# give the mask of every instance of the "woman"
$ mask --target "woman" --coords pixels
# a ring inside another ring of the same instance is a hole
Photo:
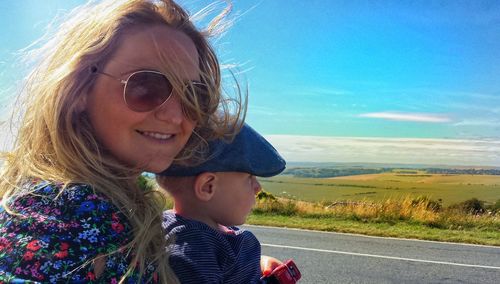
[[[164,283],[176,280],[168,267],[164,236],[161,227],[161,214],[166,200],[158,190],[145,192],[137,187],[137,179],[142,172],[160,172],[175,162],[189,164],[201,158],[206,141],[229,134],[236,128],[228,117],[227,108],[220,108],[220,69],[217,59],[206,38],[228,11],[224,10],[209,26],[207,33],[198,31],[182,8],[171,0],[153,1],[142,0],[122,1],[111,0],[96,4],[88,4],[72,12],[53,37],[40,50],[40,62],[32,73],[24,90],[27,104],[20,126],[15,147],[6,160],[0,182],[2,201],[0,216],[0,282],[18,281],[57,282],[147,282],[152,281]]]

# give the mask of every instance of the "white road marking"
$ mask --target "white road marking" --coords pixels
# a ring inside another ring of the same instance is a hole
[[[244,226],[250,227],[254,227],[266,229],[270,229],[289,230],[309,232],[323,234],[344,235],[360,237],[366,238],[385,239],[390,239],[400,241],[409,241],[420,242],[435,243],[449,245],[471,246],[478,247],[487,247],[496,249],[500,249],[500,247],[491,245],[472,244],[466,243],[449,242],[441,241],[437,241],[417,239],[404,238],[392,237],[374,236],[352,233],[348,233],[328,231],[322,231],[307,229],[296,228],[284,227],[268,226],[258,225],[244,224]]]
[[[280,245],[262,243],[261,246],[280,248],[284,248],[300,250],[322,252],[340,254],[349,255],[371,257],[376,258],[380,258],[398,260],[417,262],[439,264],[452,265],[456,266],[469,267],[480,268],[495,269],[500,270],[500,267],[492,266],[477,265],[457,263],[440,261],[436,261],[426,260],[407,258],[397,257],[378,255],[368,254],[349,252],[330,250],[319,249],[300,247]]]

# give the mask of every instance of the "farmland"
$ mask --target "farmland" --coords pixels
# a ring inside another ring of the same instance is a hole
[[[425,169],[393,169],[385,167],[368,174],[361,174],[359,168],[353,169],[354,175],[338,176],[343,173],[349,173],[349,169],[302,168],[289,171],[279,176],[260,180],[264,190],[253,212],[247,221],[249,224],[293,227],[320,230],[372,235],[482,244],[498,246],[500,237],[500,225],[498,216],[500,200],[500,176],[497,170],[492,170],[494,174],[488,175],[483,170],[469,169],[444,169],[438,173]],[[325,177],[331,174],[335,177]]]
[[[500,197],[500,175],[439,174],[429,174],[424,170],[402,170],[395,169],[375,174],[355,175],[329,178],[306,178],[283,175],[271,178],[259,178],[263,189],[277,196],[312,202],[355,201],[381,201],[389,199],[398,199],[410,196],[425,196],[435,200],[441,200],[444,207],[453,204],[472,198],[476,198],[484,201],[488,204],[496,202]]]

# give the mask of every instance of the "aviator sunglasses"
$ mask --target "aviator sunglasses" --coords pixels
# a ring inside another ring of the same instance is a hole
[[[142,70],[131,73],[125,80],[116,77],[112,75],[98,70],[97,67],[92,67],[91,72],[104,75],[113,79],[124,85],[123,94],[123,99],[130,110],[137,112],[146,112],[151,111],[161,106],[167,102],[172,95],[173,91],[172,83],[168,80],[167,76],[160,72],[151,70]],[[208,90],[207,85],[203,83],[195,81],[191,81],[183,86],[183,93],[191,102],[195,96],[202,100],[207,96]]]

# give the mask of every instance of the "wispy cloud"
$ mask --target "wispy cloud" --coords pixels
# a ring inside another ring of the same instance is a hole
[[[375,92],[379,94],[391,94],[399,96],[405,94],[409,97],[418,98],[422,98],[422,96],[429,98],[438,98],[451,100],[455,100],[460,99],[460,100],[485,101],[491,101],[496,102],[500,101],[500,93],[496,92],[470,92],[458,90],[439,89],[431,88],[372,88],[371,93]]]
[[[391,112],[375,112],[373,113],[366,113],[358,115],[359,117],[372,118],[399,121],[425,122],[428,123],[440,123],[449,122],[452,120],[448,117],[443,115],[439,115],[419,113],[413,113]]]
[[[303,88],[302,93],[314,95],[338,96],[343,95],[348,95],[352,94],[352,92],[347,90],[341,89],[322,87],[312,87],[308,88]]]
[[[486,116],[500,114],[500,107],[497,105],[500,105],[500,99],[498,103],[494,102],[489,102],[478,104],[469,103],[461,102],[444,102],[437,105],[443,108],[447,108],[467,114],[473,113],[474,116],[481,115]]]
[[[454,124],[452,125],[457,126],[500,126],[500,120],[498,119],[465,119],[461,121]]]
[[[254,92],[258,92],[262,94],[270,95],[275,96],[287,96],[285,97],[295,96],[303,98],[306,97],[325,98],[343,96],[348,96],[353,94],[353,92],[347,89],[336,88],[329,86],[320,86],[298,85],[289,84],[285,87],[267,87],[264,89],[254,86],[252,88]]]
[[[494,140],[438,139],[394,138],[368,138],[346,137],[326,137],[283,135],[267,135],[266,137],[284,157],[287,161],[310,162],[350,162],[383,163],[428,164],[441,164],[467,166],[500,166],[500,141]]]

